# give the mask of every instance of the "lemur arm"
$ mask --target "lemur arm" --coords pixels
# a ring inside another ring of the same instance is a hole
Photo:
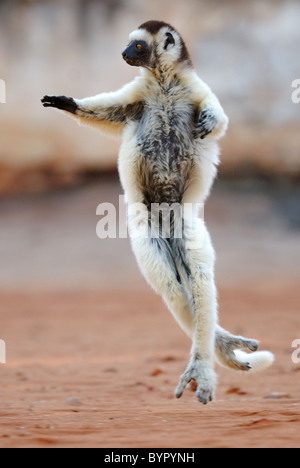
[[[218,139],[225,135],[226,131],[228,127],[228,118],[225,114],[223,109],[217,97],[210,91],[203,99],[200,103],[199,110],[199,120],[193,133],[195,137],[203,139],[210,135]]]
[[[44,107],[53,107],[62,110],[71,114],[79,121],[84,124],[95,126],[103,131],[117,135],[121,133],[126,124],[130,121],[139,119],[143,111],[142,90],[142,84],[138,78],[126,85],[117,92],[109,93],[103,93],[92,97],[81,99],[76,99],[64,96],[45,96],[42,101]]]
[[[195,72],[188,78],[192,86],[194,98],[198,109],[198,121],[195,126],[195,129],[193,133],[194,137],[203,139],[209,136],[219,139],[225,134],[228,127],[228,119],[221,105],[219,100],[209,87],[198,76]]]

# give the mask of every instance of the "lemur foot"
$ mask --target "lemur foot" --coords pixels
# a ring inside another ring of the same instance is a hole
[[[78,105],[76,103],[73,98],[64,96],[44,96],[41,101],[44,107],[51,107],[67,111],[71,113],[75,114],[77,109],[78,109]]]
[[[193,136],[195,139],[198,138],[204,139],[207,136],[214,131],[218,123],[216,117],[208,110],[204,110],[201,114],[199,118],[199,122],[195,125],[195,129],[193,132]]]
[[[213,369],[204,365],[202,362],[194,358],[192,359],[183,375],[181,376],[179,384],[175,392],[176,398],[180,398],[189,382],[194,379],[198,385],[196,396],[200,402],[206,405],[213,400],[214,396],[217,378],[215,373]]]
[[[247,339],[242,337],[234,336],[226,332],[222,333],[220,332],[216,334],[216,353],[221,364],[222,364],[235,370],[246,371],[246,372],[251,370],[250,364],[246,362],[242,362],[238,360],[234,352],[235,349],[247,349],[253,352],[257,351],[258,347],[258,342],[254,340]]]

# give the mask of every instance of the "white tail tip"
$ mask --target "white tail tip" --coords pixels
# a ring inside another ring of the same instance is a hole
[[[267,351],[260,351],[249,354],[239,350],[233,350],[238,360],[242,362],[249,363],[251,367],[250,373],[254,373],[263,371],[269,367],[274,363],[275,357],[271,352]]]

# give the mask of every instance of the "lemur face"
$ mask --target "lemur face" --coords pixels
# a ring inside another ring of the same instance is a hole
[[[179,33],[171,26],[166,23],[157,21],[149,21],[141,26],[130,34],[130,43],[122,54],[123,58],[129,65],[134,66],[143,67],[152,70],[166,67],[171,68],[175,65],[184,62],[188,65],[192,65],[185,45]]]
[[[139,40],[132,40],[128,46],[122,54],[123,58],[129,65],[133,66],[144,67],[148,67],[151,61],[151,48],[147,42],[147,41],[141,39]]]

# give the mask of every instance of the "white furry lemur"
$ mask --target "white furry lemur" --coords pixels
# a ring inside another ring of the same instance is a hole
[[[216,175],[219,158],[218,140],[226,133],[228,120],[217,98],[196,73],[185,44],[178,32],[171,25],[158,21],[149,21],[130,34],[130,44],[123,53],[123,58],[129,65],[141,67],[141,75],[118,91],[83,99],[75,99],[63,96],[45,96],[42,100],[44,107],[53,107],[72,113],[80,122],[97,126],[100,130],[114,134],[123,134],[119,158],[119,172],[128,205],[141,202],[150,209],[152,203],[172,205],[176,203],[181,205],[203,203],[209,194]],[[214,365],[215,360],[229,368],[244,371],[263,370],[273,363],[273,355],[267,351],[257,352],[258,345],[256,341],[232,335],[218,325],[217,295],[214,278],[215,255],[208,231],[202,221],[195,219],[195,224],[200,230],[193,230],[194,242],[199,235],[199,246],[195,241],[190,249],[187,237],[176,238],[172,233],[169,237],[133,236],[131,240],[133,250],[143,274],[155,291],[161,295],[178,323],[192,340],[191,358],[175,392],[176,397],[180,398],[190,380],[195,380],[198,386],[196,396],[205,405],[213,399],[217,381]],[[144,229],[151,230],[151,216]],[[240,349],[245,349],[254,353],[244,352]]]

